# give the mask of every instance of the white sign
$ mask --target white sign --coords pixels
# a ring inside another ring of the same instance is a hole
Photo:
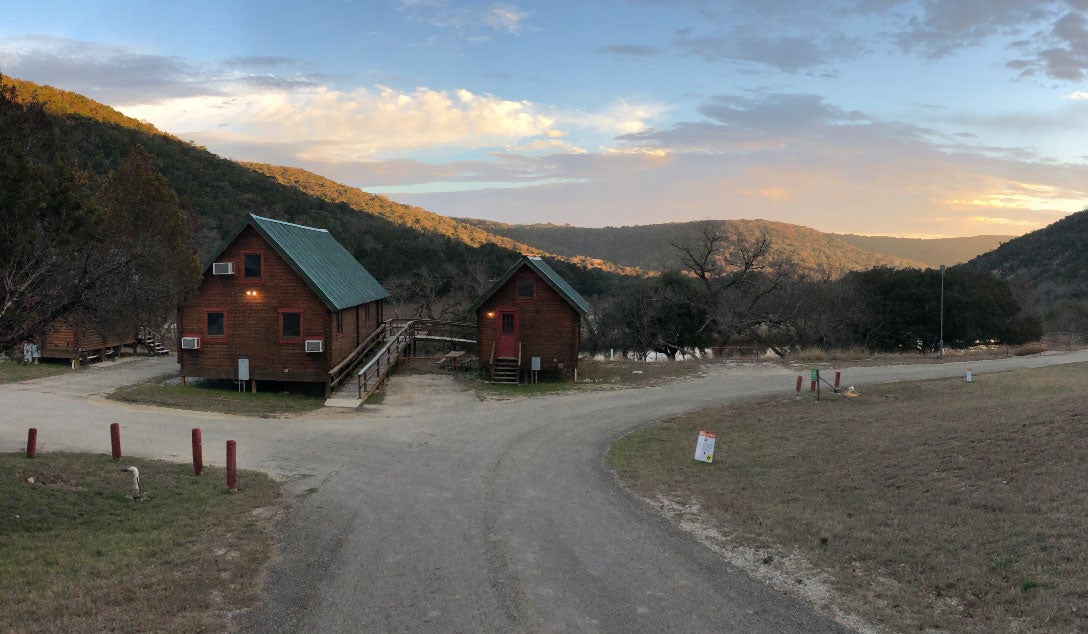
[[[714,432],[700,431],[694,456],[695,460],[700,462],[711,463],[713,459],[713,455],[716,437]]]

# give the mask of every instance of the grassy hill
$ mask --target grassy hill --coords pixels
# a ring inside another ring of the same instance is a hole
[[[459,219],[464,222],[493,233],[563,256],[577,254],[597,258],[621,265],[651,270],[665,270],[679,268],[680,264],[675,250],[669,243],[688,241],[698,234],[703,221],[620,227],[588,228],[545,224],[515,225],[476,219]],[[771,242],[772,257],[789,258],[810,271],[837,276],[849,271],[867,269],[876,266],[923,266],[921,262],[910,259],[871,252],[849,243],[843,237],[792,224],[761,220],[716,220],[728,234],[752,236],[766,234]]]
[[[983,235],[959,238],[919,239],[878,236],[865,236],[849,234],[832,234],[846,242],[864,250],[892,257],[904,258],[922,263],[929,267],[936,268],[943,264],[949,266],[965,262],[979,255],[992,250],[1015,236],[1003,235]]]
[[[1041,303],[1047,306],[1053,306],[1065,300],[1088,301],[1088,249],[1088,209],[1070,215],[1046,227],[1008,241],[992,251],[980,255],[969,261],[968,265],[993,272],[1004,279],[1018,279],[1034,289]]]

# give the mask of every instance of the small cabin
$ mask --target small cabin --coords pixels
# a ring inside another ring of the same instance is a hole
[[[38,344],[41,358],[70,360],[73,369],[79,368],[81,362],[92,360],[102,360],[115,355],[119,355],[123,346],[131,346],[135,354],[137,337],[130,333],[126,336],[107,332],[78,318],[67,317],[56,320],[47,326]]]
[[[382,323],[385,288],[326,230],[250,215],[230,235],[216,256],[205,266],[196,298],[178,307],[179,359],[181,378],[194,377],[250,381],[254,390],[258,381],[323,382],[327,389],[365,351],[363,345]]]
[[[543,260],[535,256],[522,256],[472,307],[476,317],[478,355],[483,369],[490,373],[493,382],[517,382],[530,370],[556,371],[576,370],[580,343],[581,320],[588,314],[589,306],[585,299]]]

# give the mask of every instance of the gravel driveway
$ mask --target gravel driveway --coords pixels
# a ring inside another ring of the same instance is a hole
[[[789,598],[747,577],[620,488],[601,460],[608,443],[632,428],[688,410],[747,397],[792,390],[795,373],[772,365],[718,368],[702,378],[653,388],[558,395],[521,400],[475,402],[465,394],[451,392],[448,404],[430,397],[349,413],[320,412],[297,419],[258,419],[129,406],[86,397],[120,385],[137,375],[155,376],[169,367],[161,360],[140,360],[118,368],[116,378],[56,377],[0,387],[0,451],[21,451],[28,426],[38,426],[39,450],[109,450],[108,423],[121,422],[123,449],[131,454],[187,461],[190,427],[203,428],[206,462],[222,465],[225,439],[237,439],[239,466],[268,471],[284,479],[295,503],[284,525],[283,558],[272,570],[266,603],[240,621],[244,632],[524,631],[627,632],[799,632],[844,631],[820,611]],[[992,361],[843,369],[843,381],[857,385],[963,374],[969,364],[980,381],[991,371],[1088,361],[1088,350],[1070,353]]]

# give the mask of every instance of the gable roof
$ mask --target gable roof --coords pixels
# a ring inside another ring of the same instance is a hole
[[[540,275],[552,288],[578,311],[582,317],[586,317],[589,310],[589,304],[568,282],[557,273],[539,256],[522,256],[506,273],[473,304],[469,312],[475,313],[481,305],[503,286],[522,266],[526,265]]]
[[[247,226],[254,228],[331,309],[340,310],[389,297],[385,288],[326,230],[270,219],[250,214],[228,237],[217,253],[222,253]],[[205,272],[211,263],[205,264]]]

